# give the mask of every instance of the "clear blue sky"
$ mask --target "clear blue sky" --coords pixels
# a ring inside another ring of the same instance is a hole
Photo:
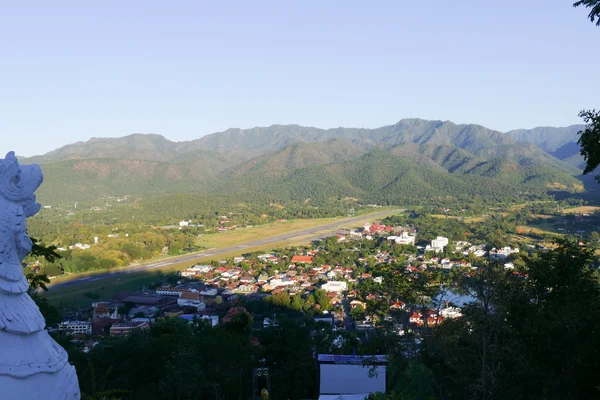
[[[409,117],[449,120],[460,123],[478,123],[500,131],[544,125],[563,126],[581,122],[577,116],[579,109],[600,107],[596,70],[600,64],[600,29],[586,19],[587,10],[571,8],[574,0],[430,1],[182,1],[5,1],[0,11],[0,152],[12,149],[23,155],[39,154],[69,143],[96,137],[115,137],[137,132],[162,134],[172,140],[187,140],[232,127],[250,127],[292,123],[322,127],[379,127]]]

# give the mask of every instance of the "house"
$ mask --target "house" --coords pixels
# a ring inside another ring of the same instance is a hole
[[[446,307],[448,308],[441,309],[439,314],[444,318],[450,319],[455,318],[460,318],[462,315],[459,308],[451,307]]]
[[[396,301],[391,304],[390,309],[395,310],[401,310],[405,308],[405,303],[401,301]]]
[[[345,291],[347,290],[347,282],[339,281],[329,281],[321,286],[321,290],[322,289],[328,292],[334,292],[340,294]]]
[[[202,321],[206,321],[206,322],[210,323],[211,327],[215,327],[219,322],[219,316],[217,315],[203,315],[198,318],[198,319]]]
[[[317,316],[313,319],[316,323],[323,322],[331,325],[332,327],[334,324],[334,316],[330,314],[328,315]]]
[[[312,264],[314,259],[312,256],[308,256],[296,255],[292,257],[291,262],[293,263],[308,264]]]
[[[236,288],[235,287],[234,292],[239,293],[252,293],[257,292],[258,288],[257,285],[253,284],[241,284]]]
[[[178,306],[183,307],[195,307],[199,311],[204,310],[206,307],[203,297],[199,292],[195,291],[185,291],[177,301]]]
[[[125,321],[112,325],[109,332],[111,336],[125,336],[135,329],[145,329],[149,328],[149,324],[147,320],[135,320],[133,321]]]
[[[366,310],[367,308],[367,307],[366,303],[358,300],[353,300],[349,303],[351,308],[353,309],[359,306]]]
[[[68,320],[69,321],[64,321],[60,323],[58,327],[60,331],[64,331],[70,334],[75,335],[88,334],[92,334],[92,324],[90,321]]]
[[[275,327],[278,326],[278,323],[274,320],[269,319],[271,318],[265,317],[263,321],[263,328],[266,328],[271,326]]]
[[[255,283],[255,279],[251,276],[244,276],[238,281],[243,284],[248,284]]]
[[[199,292],[201,296],[209,297],[210,296],[216,296],[218,292],[219,291],[215,288],[209,287],[206,288],[199,291],[201,292]]]
[[[181,272],[181,276],[186,277],[193,277],[200,274],[209,272],[210,271],[214,268],[212,265],[196,265],[192,267],[185,270]]]
[[[491,256],[497,259],[504,259],[510,255],[515,253],[519,253],[519,249],[518,248],[504,247],[500,249],[492,249],[490,252],[490,256]]]
[[[409,322],[418,326],[423,326],[424,324],[423,317],[421,313],[416,311],[412,313],[409,319]]]

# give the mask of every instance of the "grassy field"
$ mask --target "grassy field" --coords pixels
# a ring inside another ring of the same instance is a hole
[[[536,234],[549,234],[557,236],[563,236],[562,234],[557,232],[551,224],[547,223],[542,223],[544,224],[530,225],[526,226],[522,225],[517,227],[519,234],[529,234],[531,233]]]
[[[431,217],[441,219],[461,219],[465,221],[463,222],[470,223],[477,223],[482,222],[484,221],[486,217],[484,216],[475,216],[467,217],[453,216],[438,214],[432,214]]]
[[[89,307],[91,302],[111,299],[118,292],[138,290],[147,285],[161,280],[165,273],[186,269],[197,262],[186,261],[148,271],[134,272],[96,280],[93,276],[107,271],[97,271],[91,273],[75,275],[53,279],[53,283],[59,283],[82,277],[88,277],[89,281],[81,283],[75,286],[53,290],[44,294],[52,304],[60,308],[76,308]],[[199,244],[205,247],[217,249],[277,236],[281,234],[327,225],[333,222],[347,220],[351,218],[329,218],[327,219],[299,220],[289,221],[215,234],[206,235],[199,238]],[[243,249],[202,258],[202,262],[206,262],[231,258],[238,256],[242,253],[258,251],[266,251],[280,247],[308,244],[313,237],[321,235],[329,235],[335,232],[325,228],[314,233],[297,236],[292,239],[273,242],[268,244],[257,246],[250,246]],[[389,210],[391,215],[393,209],[378,208],[369,213],[362,215],[358,221],[350,221],[346,224],[342,224],[338,229],[345,228],[353,228],[372,220],[371,214]]]
[[[208,249],[225,247],[254,241],[290,232],[316,227],[330,223],[342,219],[322,218],[320,219],[313,219],[291,220],[283,222],[267,224],[250,228],[242,228],[235,230],[219,233],[205,234],[197,239],[196,244]]]
[[[569,213],[578,214],[591,214],[599,210],[600,210],[600,207],[594,206],[579,206],[581,207],[570,208],[561,210],[561,213],[566,214],[571,214]]]

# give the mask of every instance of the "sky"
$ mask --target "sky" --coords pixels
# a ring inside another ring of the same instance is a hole
[[[174,141],[189,140],[233,127],[246,128],[276,124],[296,124],[326,128],[343,126],[373,128],[414,117],[477,124],[502,131],[539,126],[565,126],[582,122],[577,115],[582,108],[600,108],[595,69],[600,63],[600,29],[588,20],[586,9],[571,7],[574,0],[430,1],[183,1],[121,0],[117,1],[43,1],[4,1],[0,8],[0,152],[14,151],[23,156],[41,154],[67,144],[96,137],[119,137],[134,133],[159,133]]]

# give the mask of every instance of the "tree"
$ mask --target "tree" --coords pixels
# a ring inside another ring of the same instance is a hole
[[[281,307],[286,307],[290,305],[290,297],[288,293],[286,292],[281,292],[275,294],[271,296],[271,300],[272,304]]]
[[[600,111],[592,110],[582,110],[578,115],[583,118],[586,125],[584,130],[579,132],[580,137],[579,138],[578,143],[581,147],[581,152],[586,162],[586,166],[583,173],[587,174],[595,170],[600,164]],[[600,176],[596,176],[596,180],[600,181]]]
[[[290,305],[291,308],[296,311],[301,311],[303,306],[303,302],[300,294],[297,294],[292,297]]]
[[[321,289],[317,289],[314,294],[315,300],[320,306],[323,311],[327,310],[330,308],[330,304],[331,300],[328,296],[326,291]]]
[[[46,285],[50,280],[46,274],[40,274],[33,272],[28,272],[25,274],[29,285],[28,293],[39,308],[41,313],[49,327],[56,326],[61,320],[59,311],[49,303],[48,299],[40,296],[39,291],[47,291],[48,289]],[[57,259],[62,257],[56,252],[56,246],[45,246],[36,239],[32,237],[32,250],[30,255],[36,257],[41,257],[45,259],[49,262],[53,262]]]
[[[350,312],[351,317],[355,320],[358,321],[363,319],[365,315],[366,311],[362,305],[357,305],[357,306],[353,308]]]
[[[600,26],[600,0],[581,0],[573,4],[574,8],[575,7],[583,6],[587,8],[592,8],[588,16],[592,23],[594,23],[597,17],[597,19],[596,26]]]

